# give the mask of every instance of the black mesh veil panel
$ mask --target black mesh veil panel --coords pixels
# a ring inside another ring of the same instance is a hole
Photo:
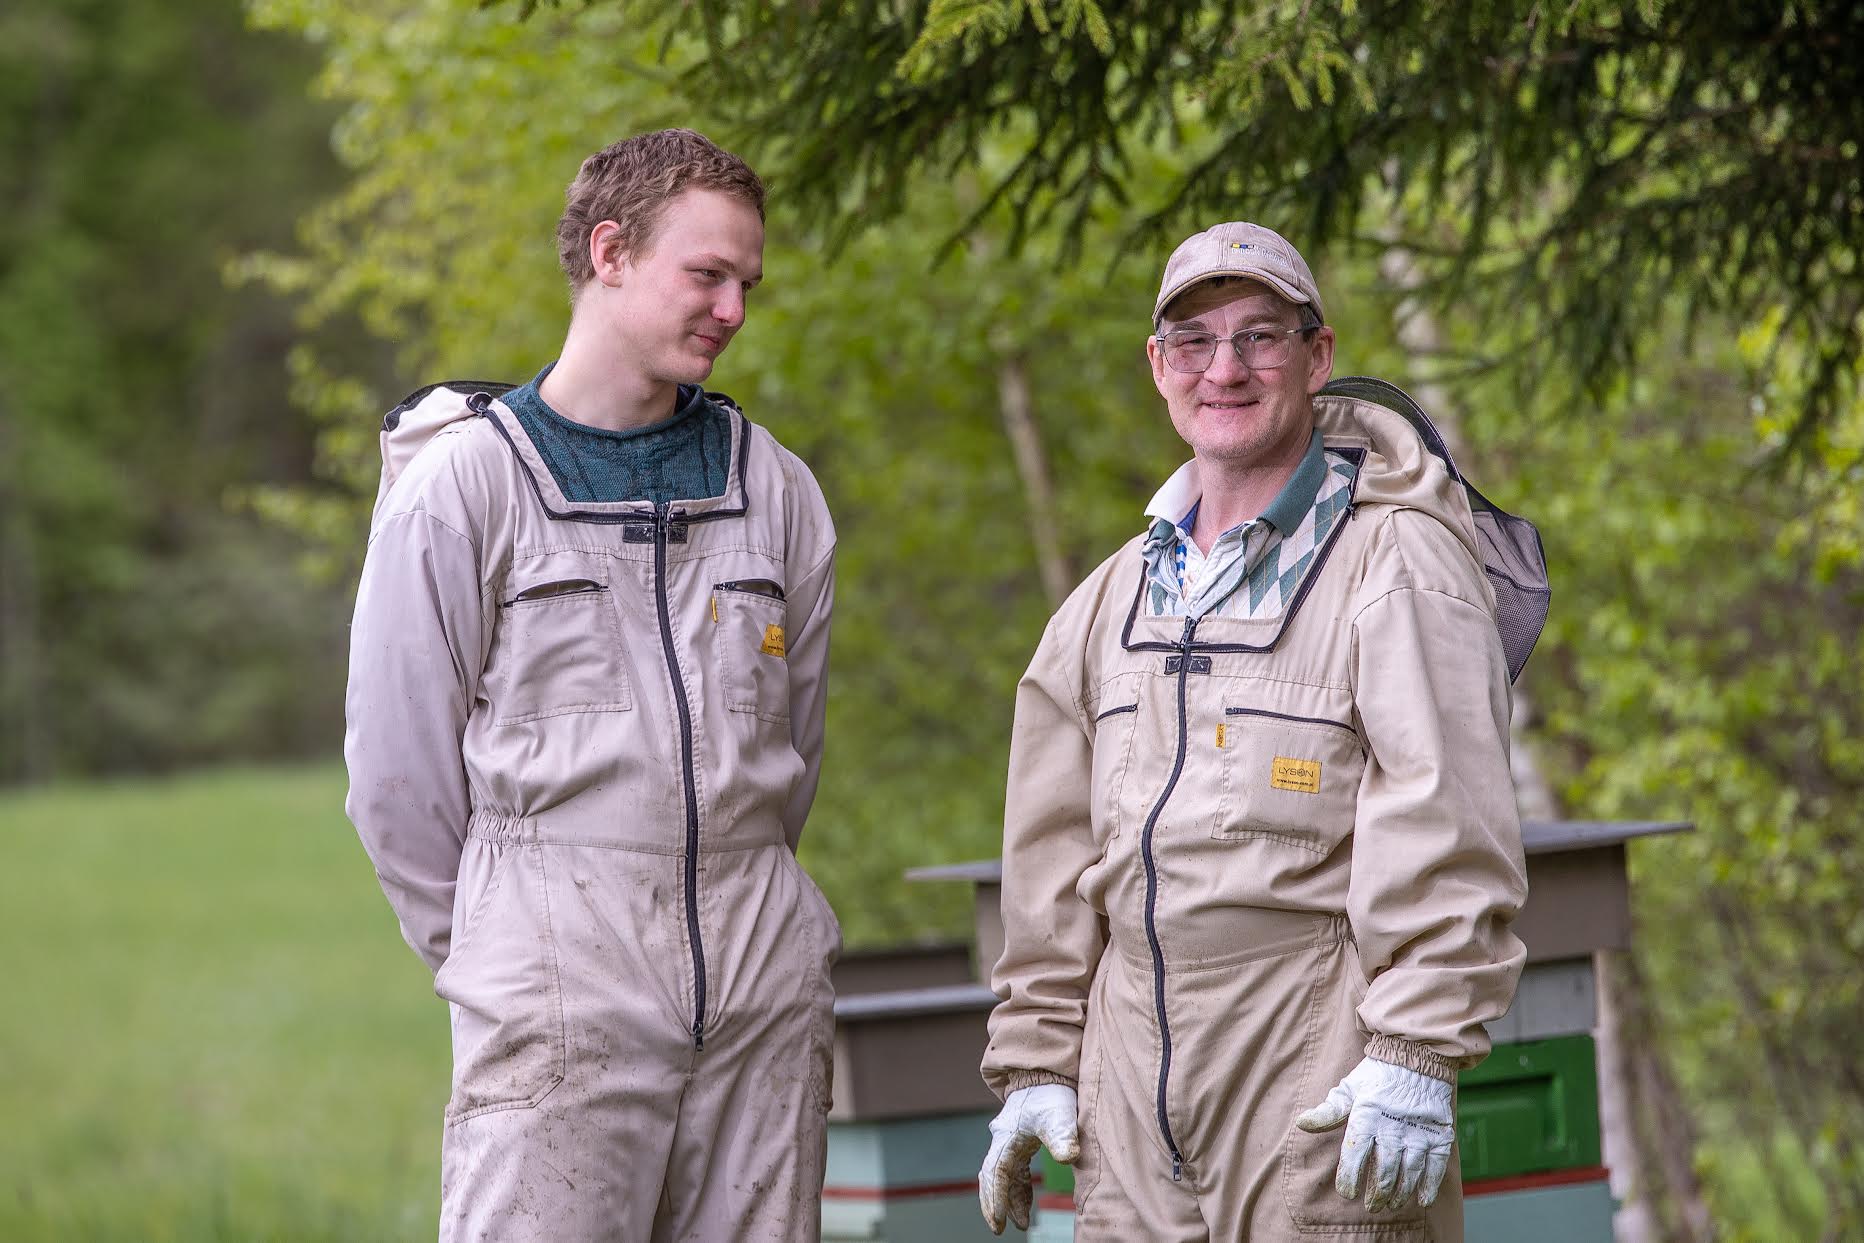
[[[1497,625],[1512,680],[1518,678],[1542,631],[1548,614],[1551,596],[1542,541],[1532,522],[1496,507],[1462,476],[1441,436],[1422,409],[1407,393],[1385,381],[1367,377],[1346,377],[1332,381],[1318,394],[1368,401],[1399,413],[1419,432],[1427,447],[1445,463],[1452,477],[1464,487],[1474,517],[1483,568],[1493,588],[1497,605]]]

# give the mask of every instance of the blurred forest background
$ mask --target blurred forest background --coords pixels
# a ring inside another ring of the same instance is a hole
[[[580,157],[626,133],[685,123],[747,154],[773,188],[767,279],[713,380],[817,469],[842,533],[828,767],[803,853],[859,946],[962,935],[967,895],[901,882],[905,867],[995,855],[1012,687],[1059,595],[1134,530],[1146,497],[1182,458],[1142,362],[1156,272],[1173,242],[1215,219],[1252,218],[1287,232],[1320,267],[1343,373],[1391,378],[1457,429],[1465,471],[1544,532],[1555,589],[1553,619],[1521,686],[1532,811],[1581,818],[1685,818],[1697,831],[1632,849],[1639,948],[1613,974],[1624,1021],[1629,1187],[1646,1239],[1864,1239],[1864,401],[1861,397],[1864,19],[1852,4],[1459,0],[1439,5],[1144,5],[1103,0],[868,0],[846,5],[425,0],[30,0],[0,17],[0,786],[0,962],[13,978],[0,1032],[1,1238],[350,1239],[431,1236],[446,1027],[340,813],[345,624],[363,544],[379,414],[410,389],[443,377],[527,378],[554,355],[568,312],[550,232]]]

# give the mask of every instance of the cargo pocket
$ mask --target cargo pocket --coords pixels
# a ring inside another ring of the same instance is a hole
[[[1401,1209],[1373,1212],[1364,1208],[1364,1186],[1372,1176],[1373,1162],[1369,1158],[1362,1174],[1360,1197],[1351,1201],[1339,1195],[1334,1186],[1346,1123],[1321,1133],[1309,1133],[1292,1124],[1293,1116],[1320,1102],[1363,1058],[1366,1038],[1357,1025],[1356,1011],[1366,992],[1365,980],[1350,940],[1330,946],[1316,965],[1305,1031],[1304,1054],[1289,1117],[1282,1167],[1282,1184],[1286,1205],[1297,1230],[1334,1239],[1366,1238],[1385,1243],[1424,1243],[1431,1237],[1424,1210],[1412,1199]]]
[[[1353,830],[1365,755],[1356,732],[1346,723],[1240,707],[1225,709],[1221,747],[1226,752],[1219,805],[1211,835],[1219,839],[1262,838],[1297,847],[1323,858],[1331,854]]]
[[[482,686],[500,727],[563,714],[626,711],[633,706],[625,669],[620,629],[609,587],[605,559],[585,553],[554,552],[517,560],[502,589]]]
[[[1119,835],[1122,818],[1121,799],[1132,754],[1139,712],[1135,688],[1115,682],[1104,688],[1095,718],[1090,785],[1096,841],[1103,848]]]
[[[448,956],[434,979],[435,993],[452,1004],[453,1083],[445,1118],[450,1124],[492,1110],[533,1107],[563,1080],[566,1050],[560,979],[550,926],[542,846],[494,842],[470,838],[458,882],[458,893],[478,895],[466,905]]]
[[[713,589],[711,605],[715,650],[727,708],[774,722],[787,722],[790,718],[787,617],[787,607],[782,586],[771,579],[744,579],[718,583]]]

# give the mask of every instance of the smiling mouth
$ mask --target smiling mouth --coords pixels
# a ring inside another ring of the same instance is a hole
[[[1207,408],[1218,409],[1241,409],[1259,404],[1259,399],[1234,399],[1230,400],[1205,401],[1200,403]]]
[[[693,334],[702,342],[715,352],[722,351],[724,343],[721,338],[715,337],[702,333]]]

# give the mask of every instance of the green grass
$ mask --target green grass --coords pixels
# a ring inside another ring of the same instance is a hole
[[[367,861],[341,811],[344,777],[336,765],[297,769],[237,770],[181,779],[63,788],[0,797],[0,1235],[3,1240],[355,1240],[432,1238],[437,1210],[439,1132],[448,1079],[447,1018],[423,967],[401,942]]]
[[[0,795],[0,1243],[324,1240],[351,1242],[433,1238],[438,1208],[438,1148],[449,1073],[447,1015],[424,968],[405,946],[342,807],[346,779],[339,764],[231,769],[168,779],[95,783]],[[968,933],[970,893],[963,885],[904,885],[899,870],[929,860],[923,836],[901,832],[883,841],[825,814],[803,855],[842,914],[850,945]]]

